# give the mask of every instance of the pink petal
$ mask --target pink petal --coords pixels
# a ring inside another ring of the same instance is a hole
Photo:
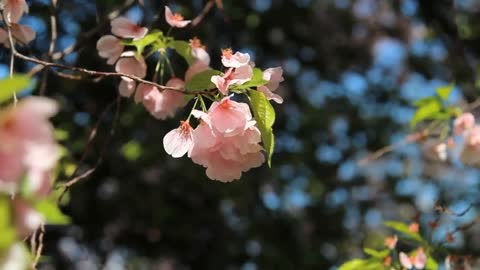
[[[248,65],[245,65],[240,67],[235,69],[235,70],[231,76],[231,84],[236,84],[240,85],[248,81],[250,81],[253,75],[253,71],[252,67]]]
[[[192,148],[194,143],[192,134],[192,130],[190,126],[187,122],[183,122],[179,128],[173,130],[166,134],[163,140],[164,150],[170,155],[175,158],[179,158],[185,155]]]
[[[281,96],[270,91],[270,89],[265,86],[261,86],[257,88],[257,90],[265,94],[265,95],[268,100],[272,100],[279,104],[282,104],[284,100],[283,99]]]
[[[11,27],[13,37],[17,40],[23,45],[26,45],[32,41],[36,38],[36,34],[32,28],[28,26],[16,24],[12,24]]]
[[[197,60],[191,64],[185,73],[185,81],[189,81],[193,76],[199,73],[210,69],[208,65],[201,61],[199,61]],[[0,40],[1,42],[1,38]]]
[[[16,23],[20,20],[23,15],[23,13],[28,13],[29,9],[27,4],[25,0],[4,0],[4,12],[6,15],[7,21],[11,22],[12,23]]]
[[[169,25],[173,27],[182,28],[189,24],[191,21],[189,20],[178,19],[178,14],[173,14],[169,7],[167,6],[165,6],[165,17],[166,21]]]
[[[417,252],[416,256],[415,254],[414,264],[415,268],[419,270],[424,268],[426,264],[427,260],[427,257],[423,250],[424,249],[419,249]]]
[[[464,113],[458,117],[454,120],[454,134],[459,135],[470,129],[474,127],[475,123],[475,118],[472,113],[466,112],[468,113]]]
[[[111,21],[112,32],[113,34],[123,38],[127,38],[140,39],[144,37],[148,32],[148,29],[145,27],[141,27],[124,17],[119,17]]]
[[[120,58],[116,64],[115,69],[118,73],[122,73],[131,75],[136,76],[140,78],[144,78],[146,75],[147,66],[142,56],[140,55],[136,55],[133,57],[124,57]],[[123,53],[122,56],[126,55],[130,55],[128,51]]]
[[[411,269],[413,266],[412,262],[411,262],[409,257],[404,252],[400,252],[399,257],[400,262],[402,266],[408,269]]]
[[[243,54],[245,53],[236,52],[235,54],[231,55],[223,55],[221,60],[223,65],[226,67],[238,68],[242,66],[248,65],[250,60],[250,57],[248,53]]]
[[[101,37],[98,41],[96,46],[99,54],[101,57],[109,59],[107,61],[108,64],[113,65],[118,59],[121,55],[124,49],[124,46],[119,39],[114,36],[110,35],[106,35]]]
[[[122,79],[119,85],[119,92],[121,96],[129,98],[127,97],[129,97],[134,93],[136,85],[136,82],[128,78],[122,78]]]
[[[196,60],[201,62],[208,67],[208,66],[210,63],[210,57],[208,53],[207,53],[205,49],[198,47],[197,47],[192,48],[192,54]]]
[[[283,69],[280,67],[277,67],[273,68],[269,68],[264,71],[263,75],[263,79],[267,81],[269,81],[265,86],[271,90],[269,91],[274,91],[279,87],[279,83],[283,81],[284,81],[283,74]]]

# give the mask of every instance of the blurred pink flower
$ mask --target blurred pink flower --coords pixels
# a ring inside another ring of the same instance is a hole
[[[135,96],[135,103],[142,103],[145,107],[155,118],[160,119],[165,119],[174,115],[177,109],[184,105],[184,100],[183,95],[180,91],[170,90],[165,90],[161,92],[155,87],[150,85],[144,84],[140,84],[137,88]],[[172,78],[167,82],[166,86],[169,87],[180,89],[180,90],[184,88],[184,82],[177,78]]]
[[[16,23],[20,20],[24,13],[28,13],[29,9],[29,8],[25,0],[3,0],[3,12],[5,15],[8,22],[12,23]]]
[[[130,97],[135,91],[136,87],[136,83],[134,80],[124,77],[123,76],[119,85],[119,94],[124,97]]]
[[[418,270],[423,269],[425,268],[427,257],[423,250],[423,248],[419,248],[416,252],[415,255],[411,256],[410,257],[403,252],[400,252],[399,257],[400,262],[402,266],[408,269],[412,269],[414,267]]]
[[[59,150],[53,136],[53,128],[47,119],[53,116],[57,111],[57,104],[50,99],[38,97],[31,97],[23,99],[16,107],[10,108],[0,113],[0,140],[2,143],[0,146],[0,191],[16,192],[23,177],[26,176],[25,188],[30,191],[40,196],[46,195],[50,192],[51,184],[51,175],[54,168],[59,157]]]
[[[125,17],[119,17],[111,21],[111,30],[114,35],[124,38],[140,39],[144,37],[148,32],[148,30],[146,27],[142,27],[136,24]]]
[[[236,52],[234,55],[232,49],[228,48],[222,50],[222,60],[221,58],[222,64],[226,67],[237,68],[248,65],[250,61],[250,57],[248,53],[244,53]]]
[[[171,131],[164,136],[163,141],[164,148],[166,152],[170,155],[175,158],[179,158],[185,155],[193,146],[193,136],[192,132],[193,130],[189,123],[185,121],[181,121],[181,125],[178,128]]]
[[[464,113],[458,117],[454,120],[454,134],[457,135],[463,134],[466,131],[474,127],[475,123],[475,118],[472,113],[466,112],[468,113]]]
[[[26,45],[32,41],[36,38],[36,34],[32,28],[28,26],[14,23],[12,23],[11,26],[12,36],[14,40],[22,45]],[[2,43],[5,47],[10,48],[10,44],[7,31],[1,28],[0,29],[0,43]]]
[[[263,74],[263,80],[269,81],[266,85],[258,87],[258,91],[263,92],[269,101],[270,100],[274,100],[276,103],[281,104],[283,103],[283,98],[277,94],[273,93],[279,86],[280,82],[284,80],[283,76],[283,71],[281,67],[277,67],[273,68],[270,68],[264,71]]]
[[[207,51],[206,52],[206,47],[201,43],[200,39],[199,39],[195,37],[190,41],[191,48],[192,50],[192,54],[196,60],[197,61],[201,62],[207,66],[209,66],[210,62],[210,57]]]
[[[146,76],[147,66],[143,57],[140,55],[132,51],[127,51],[122,53],[120,58],[116,64],[115,69],[118,73],[122,73],[132,75],[140,78],[144,78]]]
[[[168,24],[173,27],[182,28],[189,24],[192,21],[188,20],[184,20],[183,16],[178,13],[172,13],[172,12],[168,6],[165,6],[165,18]]]
[[[25,200],[18,199],[13,200],[14,218],[15,225],[18,235],[23,238],[28,236],[31,234],[45,222],[43,215],[34,210]]]
[[[107,64],[112,65],[118,60],[123,52],[124,48],[124,46],[118,38],[112,35],[106,35],[101,37],[98,41],[96,45],[99,55],[100,56],[107,59]]]
[[[201,72],[211,69],[208,65],[201,61],[199,61],[197,60],[191,64],[185,73],[185,81],[187,82],[195,75]]]

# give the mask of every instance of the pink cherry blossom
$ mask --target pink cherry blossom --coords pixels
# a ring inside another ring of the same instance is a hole
[[[229,182],[240,178],[243,172],[247,171],[252,168],[259,167],[266,161],[260,144],[261,140],[261,135],[253,120],[247,104],[235,102],[225,97],[222,101],[213,103],[207,114],[199,111],[194,111],[193,115],[200,119],[200,123],[193,132],[193,140],[194,144],[189,153],[189,155],[194,163],[204,166],[208,177],[213,180],[218,180],[224,182]]]
[[[250,56],[248,55],[250,54],[237,52],[234,55],[232,49],[228,48],[222,50],[222,60],[221,58],[222,64],[226,67],[237,68],[248,65],[250,61]]]
[[[423,250],[423,248],[419,248],[416,252],[416,254],[410,257],[403,252],[400,252],[399,257],[400,262],[402,266],[408,269],[413,269],[413,267],[418,270],[423,269],[425,268],[427,257]]]
[[[119,85],[119,94],[124,97],[129,97],[135,92],[136,86],[136,82],[130,78],[122,77],[121,81]]]
[[[455,135],[459,135],[472,128],[475,124],[475,118],[472,113],[466,112],[468,113],[464,113],[458,117],[454,120],[454,133]]]
[[[25,0],[3,0],[3,5],[4,13],[6,16],[7,21],[11,23],[16,23],[20,20],[24,13],[28,13],[29,9],[29,8]]]
[[[17,231],[21,237],[27,237],[43,224],[45,221],[44,216],[34,210],[26,201],[20,199],[16,199],[13,201],[14,215],[15,226]]]
[[[155,87],[150,85],[144,84],[140,84],[137,88],[135,96],[135,103],[142,103],[146,109],[150,112],[151,115],[158,119],[165,119],[174,115],[177,109],[181,107],[184,103],[183,94],[179,91],[169,90],[165,90],[161,92]],[[184,89],[184,82],[177,78],[173,78],[167,82],[166,86],[178,89]]]
[[[121,57],[116,64],[115,69],[118,73],[122,73],[131,75],[136,76],[140,78],[144,78],[146,76],[147,66],[143,57],[140,55],[132,51],[129,51],[122,53]]]
[[[30,191],[40,196],[46,195],[50,191],[51,185],[51,175],[59,156],[59,150],[53,136],[53,128],[47,119],[57,112],[57,107],[56,103],[46,98],[34,97],[30,97],[22,100],[17,106],[0,113],[0,140],[2,143],[0,146],[0,190],[15,192],[18,188],[19,182],[23,176],[27,176],[25,186]]]
[[[223,76],[217,75],[212,76],[211,82],[215,84],[218,89],[222,94],[226,95],[228,94],[228,90],[230,86],[235,84],[240,85],[248,81],[250,81],[253,75],[253,71],[252,66],[246,65],[238,68],[231,68],[227,70]]]
[[[182,28],[188,25],[191,21],[189,20],[184,20],[183,16],[178,13],[172,13],[172,12],[168,6],[165,6],[165,18],[168,24],[173,27]]]
[[[281,67],[277,67],[273,68],[270,68],[264,71],[263,76],[263,80],[269,81],[266,85],[258,87],[258,91],[263,92],[267,98],[269,100],[273,100],[277,103],[279,104],[283,103],[283,98],[277,94],[273,93],[279,86],[280,82],[284,80],[283,76],[283,71]]]
[[[209,116],[212,124],[217,131],[225,136],[233,136],[243,132],[246,130],[247,125],[252,119],[252,115],[250,111],[249,107],[246,103],[242,103],[236,102],[227,97],[218,102],[214,102],[211,106],[209,110]]]
[[[119,17],[111,21],[111,30],[114,35],[124,38],[128,38],[139,39],[143,38],[148,32],[148,28],[139,26],[125,17]]]
[[[192,128],[188,122],[182,121],[180,126],[176,129],[173,130],[166,134],[163,139],[163,143],[165,151],[170,155],[175,158],[179,158],[185,155],[192,148],[194,143],[193,140]]]
[[[210,62],[210,57],[206,50],[206,48],[201,42],[199,38],[194,37],[190,42],[193,57],[197,60],[195,61],[199,61],[203,63],[207,66],[209,66]]]
[[[20,45],[26,45],[32,41],[36,38],[36,34],[32,28],[28,26],[12,23],[11,26],[12,36],[14,40],[15,41],[19,42]],[[5,47],[9,48],[10,44],[7,31],[1,28],[0,29],[0,43],[2,43]]]
[[[480,165],[480,126],[475,126],[467,131],[465,135],[465,140],[463,148],[460,157],[461,161],[465,164],[470,165]]]
[[[106,35],[101,37],[98,41],[96,46],[99,54],[102,57],[107,59],[107,64],[112,65],[118,60],[123,52],[124,48],[124,46],[119,39],[114,36],[110,35]]]
[[[191,64],[185,73],[185,81],[187,82],[195,75],[201,72],[211,69],[208,65],[201,61],[199,61],[197,60]]]

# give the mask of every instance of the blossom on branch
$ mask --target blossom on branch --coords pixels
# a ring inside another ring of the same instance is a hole
[[[269,68],[263,72],[263,80],[269,81],[266,85],[258,87],[258,91],[263,92],[267,98],[268,100],[272,100],[279,104],[283,104],[283,98],[277,94],[273,93],[276,89],[278,89],[280,82],[284,81],[283,75],[283,71],[281,67],[277,67],[273,68]]]
[[[28,13],[29,12],[29,8],[25,0],[2,0],[1,5],[3,8],[3,14],[5,15],[6,19],[9,23],[18,23],[20,20],[24,13]]]
[[[144,37],[148,32],[148,28],[139,26],[125,17],[119,17],[111,21],[111,30],[114,35],[124,38],[140,39]]]
[[[112,35],[105,35],[100,38],[97,42],[96,47],[98,51],[99,56],[100,56],[107,59],[107,64],[112,65],[119,59],[122,54],[124,50],[124,46],[121,41],[121,40],[116,37]]]
[[[183,16],[181,14],[177,13],[172,13],[172,12],[168,6],[165,6],[165,17],[166,21],[169,25],[173,27],[182,28],[188,25],[191,21],[192,20],[184,20]]]

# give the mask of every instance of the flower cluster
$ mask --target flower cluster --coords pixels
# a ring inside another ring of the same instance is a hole
[[[97,43],[97,49],[100,56],[107,59],[107,64],[111,65],[115,65],[115,70],[120,73],[134,76],[143,79],[147,76],[147,66],[146,61],[141,50],[125,50],[127,46],[140,42],[148,33],[148,29],[138,25],[124,17],[119,17],[111,21],[111,31],[113,35],[106,35],[100,38]],[[171,90],[167,91],[160,91],[157,87],[147,84],[141,83],[137,85],[136,81],[127,77],[122,77],[119,87],[119,94],[125,97],[130,97],[135,93],[134,98],[135,102],[143,104],[147,111],[156,118],[163,119],[173,116],[176,110],[184,105],[183,93],[184,87],[184,81],[178,78],[173,77],[165,85]],[[193,56],[197,56],[199,60],[187,74],[191,76],[198,72],[207,69],[210,59],[200,42],[196,40],[195,47],[192,45],[192,52]],[[173,14],[169,8],[165,6],[165,16],[167,23],[174,27],[184,27],[191,21],[183,20],[182,16],[178,14]],[[160,56],[158,61],[162,61],[165,56],[165,49],[159,49]],[[154,81],[157,76],[154,74]]]
[[[21,45],[25,45],[29,43],[36,38],[36,34],[32,28],[28,26],[19,24],[19,22],[24,13],[28,13],[29,9],[27,4],[25,0],[2,0],[1,4],[3,7],[3,15],[10,27],[11,32],[13,39]],[[6,47],[10,47],[9,37],[6,29],[0,28],[0,43]]]
[[[188,122],[182,122],[180,127],[169,132],[164,138],[164,145],[166,152],[174,157],[180,157],[187,153],[194,163],[201,165],[207,168],[206,173],[210,179],[228,182],[240,178],[242,173],[252,168],[261,166],[265,161],[260,144],[261,140],[261,135],[259,130],[256,126],[247,104],[233,101],[229,97],[225,97],[221,101],[213,103],[207,113],[196,110],[192,114],[200,120],[200,124],[193,130]]]
[[[37,199],[46,198],[52,189],[52,174],[59,158],[59,148],[54,139],[53,128],[47,119],[57,113],[57,104],[49,99],[38,97],[30,97],[24,99],[16,106],[0,112],[0,154],[0,193],[13,196],[14,219],[16,230],[20,237],[26,237],[45,221],[42,215],[35,210],[31,204],[31,196]]]
[[[264,118],[272,115],[255,115],[256,118],[260,117],[262,121],[254,118],[248,104],[235,101],[234,95],[249,95],[250,91],[260,92],[269,107],[269,99],[282,104],[283,98],[275,93],[283,79],[283,71],[280,67],[270,68],[264,71],[254,67],[249,54],[226,49],[222,50],[221,61],[225,69],[224,72],[210,68],[210,56],[198,38],[194,37],[189,43],[174,39],[158,30],[149,31],[121,16],[111,22],[111,35],[103,36],[97,43],[98,54],[107,60],[107,64],[114,65],[117,72],[143,79],[148,76],[146,57],[154,56],[157,63],[152,79],[153,83],[162,83],[165,74],[163,69],[168,66],[170,75],[164,89],[158,89],[154,84],[138,83],[138,79],[123,76],[119,86],[119,94],[125,97],[134,97],[135,103],[142,104],[151,115],[158,119],[172,117],[179,108],[185,106],[188,100],[185,96],[193,96],[195,103],[187,120],[182,121],[179,127],[166,134],[163,141],[166,152],[177,159],[188,153],[193,162],[205,167],[207,176],[211,179],[227,182],[240,178],[242,174],[252,168],[261,166],[266,160],[265,154],[270,155],[273,150],[272,144],[266,150],[262,145],[263,137],[274,136],[271,129],[274,119],[268,119],[269,125],[265,124]],[[184,58],[189,65],[183,79],[176,77],[169,59],[169,50],[174,50]],[[165,6],[165,18],[170,27],[183,28],[191,22],[178,14],[173,14],[169,8]],[[197,127],[193,128],[190,121],[191,116],[197,118],[199,123]],[[205,101],[212,102],[208,110]],[[197,104],[201,104],[201,110],[197,110]],[[263,126],[258,126],[259,121]]]

